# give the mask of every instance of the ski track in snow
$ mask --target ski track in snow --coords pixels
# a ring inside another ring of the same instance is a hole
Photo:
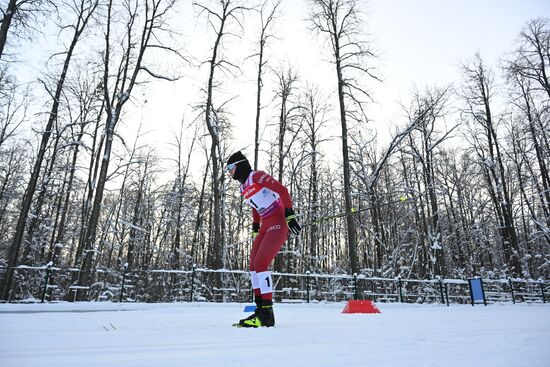
[[[232,323],[245,316],[242,311],[245,305],[236,303],[119,304],[97,303],[21,304],[0,304],[0,363],[2,367],[95,366],[107,367],[238,366],[284,367],[289,366],[309,367],[326,366],[409,366],[414,367],[443,366],[447,367],[490,366],[550,367],[550,304],[495,304],[487,306],[452,305],[448,307],[441,305],[377,304],[383,314],[342,314],[345,303],[276,304],[275,309],[277,326],[273,328],[243,329],[230,327]]]

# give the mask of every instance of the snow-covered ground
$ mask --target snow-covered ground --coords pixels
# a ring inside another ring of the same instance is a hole
[[[486,306],[453,305],[449,307],[438,305],[378,304],[382,314],[341,314],[344,303],[276,304],[276,328],[240,329],[231,327],[232,323],[244,316],[242,304],[183,303],[168,304],[62,303],[24,305],[0,304],[0,365],[4,367],[91,366],[111,367],[142,366],[167,367],[224,366],[253,367],[384,366],[446,366],[468,367],[477,366],[550,367],[550,304],[497,304]]]

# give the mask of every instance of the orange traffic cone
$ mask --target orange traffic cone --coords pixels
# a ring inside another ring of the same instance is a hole
[[[381,313],[381,312],[372,301],[368,300],[351,300],[347,302],[347,303],[342,313]]]

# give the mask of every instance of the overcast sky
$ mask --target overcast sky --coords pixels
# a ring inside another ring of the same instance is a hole
[[[489,66],[497,68],[500,59],[513,49],[517,36],[528,20],[542,16],[550,16],[550,1],[536,0],[390,0],[370,0],[361,2],[366,33],[378,55],[375,64],[383,82],[367,81],[367,86],[376,101],[367,110],[372,121],[371,125],[383,141],[397,126],[406,124],[400,103],[407,104],[413,89],[447,85],[460,82],[460,64],[479,52]],[[291,64],[300,75],[302,81],[318,84],[329,93],[335,91],[336,81],[333,67],[326,60],[330,58],[329,50],[321,48],[317,38],[307,30],[308,1],[282,0],[282,15],[277,22],[276,30],[280,39],[271,44],[267,52],[272,67],[284,62]],[[236,83],[229,83],[229,93],[238,93],[239,97],[232,105],[232,121],[235,133],[234,148],[243,148],[251,156],[252,150],[255,110],[255,59],[242,64],[242,72]],[[174,87],[173,97],[186,95],[185,100],[197,95],[196,88],[203,86],[206,81],[204,74],[199,74]],[[238,59],[249,53],[254,40],[246,39],[238,43],[228,43],[228,47]],[[194,24],[195,32],[188,42],[189,49],[195,50],[197,39],[203,48],[208,42],[199,35],[205,26],[200,21]],[[268,103],[272,95],[272,85],[266,82],[264,105]],[[336,135],[339,131],[338,121],[334,120],[332,131],[325,135]],[[248,29],[247,34],[258,25],[249,20],[244,24]],[[168,103],[165,113],[182,113],[170,107],[174,103]],[[264,118],[273,117],[274,111],[265,110]],[[337,111],[335,95],[332,100]],[[185,119],[192,119],[188,111]],[[172,122],[179,122],[176,115]]]
[[[394,1],[370,0],[370,21],[372,32],[378,46],[382,51],[382,68],[385,81],[379,89],[383,112],[381,116],[391,116],[393,106],[396,101],[406,99],[413,85],[420,87],[428,85],[443,85],[460,81],[459,64],[479,52],[489,66],[496,68],[500,59],[513,49],[515,40],[528,20],[541,16],[550,17],[550,1],[534,0],[463,0],[459,1],[445,0]]]
[[[406,123],[400,103],[407,103],[414,88],[422,89],[428,86],[443,86],[460,81],[459,65],[479,51],[489,66],[497,68],[499,60],[512,50],[519,33],[528,20],[542,16],[550,16],[550,1],[536,0],[463,0],[459,1],[449,0],[371,0],[360,3],[364,13],[365,30],[379,56],[376,65],[383,82],[369,81],[367,86],[376,101],[367,108],[374,127],[382,137],[397,126]],[[277,22],[276,31],[280,38],[269,46],[268,55],[271,66],[277,66],[284,62],[291,64],[300,75],[302,81],[318,84],[328,92],[333,92],[336,84],[333,67],[325,61],[330,57],[328,50],[321,49],[316,37],[307,31],[308,6],[306,1],[282,0],[282,15]],[[255,65],[252,59],[242,65],[241,74],[236,82],[225,84],[230,93],[238,93],[238,97],[232,105],[232,121],[235,133],[234,148],[244,148],[247,153],[252,154],[253,135],[255,112]],[[162,97],[153,89],[148,97],[149,107],[154,116],[167,115],[162,124],[154,123],[165,138],[170,125],[179,123],[184,110],[186,120],[191,120],[193,116],[181,103],[177,109],[172,101],[176,98],[183,103],[197,97],[197,89],[206,83],[205,74],[194,73],[175,85],[162,84],[169,97]],[[195,55],[208,50],[209,44],[204,25],[200,21],[193,24],[194,32],[186,41],[186,45]],[[240,42],[228,41],[227,47],[237,60],[251,52],[253,40],[246,38]],[[271,99],[273,85],[266,83],[264,105]],[[253,21],[246,20],[247,35],[251,35],[250,30],[257,26]],[[264,118],[273,117],[274,111],[265,110]],[[338,134],[338,121],[334,121],[333,133]]]
[[[407,103],[414,87],[422,89],[428,86],[443,86],[460,81],[459,64],[479,52],[489,66],[498,67],[498,61],[514,48],[514,42],[527,21],[536,17],[550,16],[550,0],[367,0],[359,2],[364,12],[365,32],[378,54],[376,65],[383,82],[367,81],[367,86],[376,101],[367,108],[373,129],[382,137],[397,126],[406,123],[399,102]],[[190,107],[201,101],[200,89],[205,87],[207,81],[206,66],[199,70],[186,67],[181,70],[183,77],[177,83],[159,82],[152,83],[141,97],[137,92],[133,96],[138,105],[133,107],[119,128],[121,134],[130,140],[138,121],[143,119],[143,130],[148,132],[145,138],[157,147],[160,158],[166,158],[170,153],[167,146],[183,117],[189,123],[196,115]],[[301,81],[317,84],[328,93],[334,93],[336,82],[333,66],[325,61],[331,57],[328,49],[322,49],[316,37],[307,31],[308,0],[282,0],[282,15],[277,21],[275,30],[279,38],[268,47],[267,56],[271,66],[275,67],[283,63],[291,64],[301,77]],[[255,110],[255,59],[242,60],[254,52],[256,18],[249,14],[245,21],[245,36],[242,40],[228,39],[225,44],[230,59],[242,67],[236,79],[224,84],[225,93],[238,96],[229,106],[235,137],[231,148],[242,149],[251,156],[252,151]],[[181,43],[189,54],[200,60],[207,60],[213,34],[202,17],[197,20],[197,9],[193,8],[190,1],[179,2],[180,12],[172,19],[181,29]],[[266,75],[263,105],[268,105],[273,95],[273,76]],[[31,51],[24,51],[29,53],[26,62],[27,74],[33,74],[40,70],[40,60],[31,56]],[[60,47],[50,40],[33,46],[59,51]],[[275,110],[265,109],[262,124],[277,115]],[[332,130],[325,132],[325,136],[338,134],[339,127],[336,118],[332,123]],[[334,109],[337,102],[333,94]],[[161,58],[157,63],[164,64]]]

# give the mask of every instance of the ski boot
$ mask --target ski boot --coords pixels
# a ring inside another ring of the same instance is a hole
[[[254,301],[256,305],[256,309],[255,310],[252,314],[245,318],[240,320],[239,323],[235,324],[235,326],[243,324],[245,321],[253,319],[258,316],[258,310],[261,308],[263,299],[259,296],[255,296],[255,297]]]
[[[275,321],[273,309],[273,302],[270,300],[261,300],[261,302],[256,310],[254,314],[247,318],[242,320],[234,326],[241,327],[249,328],[266,327],[271,327],[275,325]]]

